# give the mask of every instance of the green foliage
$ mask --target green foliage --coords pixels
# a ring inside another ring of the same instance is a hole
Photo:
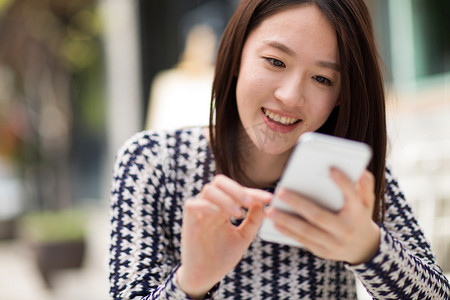
[[[2,11],[7,9],[11,3],[13,1],[11,0],[0,0],[0,12],[2,12]]]
[[[22,229],[25,237],[36,242],[46,242],[69,241],[75,241],[84,239],[85,235],[85,229],[86,217],[82,212],[67,210],[65,211],[60,211],[36,212],[25,215],[22,219]]]

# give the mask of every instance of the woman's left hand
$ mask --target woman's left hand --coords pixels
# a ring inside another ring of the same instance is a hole
[[[276,228],[282,233],[300,242],[310,251],[321,258],[347,262],[351,264],[359,264],[369,261],[375,254],[379,247],[380,231],[379,226],[371,219],[375,200],[374,189],[375,180],[373,175],[366,170],[355,185],[346,175],[337,169],[331,169],[331,176],[343,192],[345,199],[344,206],[338,213],[334,213],[295,193],[284,189],[278,194],[279,198],[294,209],[298,216],[284,212],[273,207],[267,210],[267,216],[274,221]]]

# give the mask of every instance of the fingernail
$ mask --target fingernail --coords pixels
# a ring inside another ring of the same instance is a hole
[[[273,208],[271,207],[265,207],[264,210],[265,215],[270,218],[273,213]]]
[[[265,210],[265,214],[268,218],[272,219],[276,217],[276,212],[274,208],[272,207],[269,208]]]
[[[281,200],[284,200],[282,201],[286,200],[286,189],[282,188],[284,189],[282,189],[278,192],[276,196]]]
[[[340,172],[334,167],[331,167],[330,170],[330,176],[336,178],[340,176]]]

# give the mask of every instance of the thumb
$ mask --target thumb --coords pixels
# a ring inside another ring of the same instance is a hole
[[[240,224],[239,229],[245,236],[253,238],[258,231],[265,216],[264,211],[264,206],[270,203],[270,202],[274,194],[261,190],[257,189],[246,188],[246,193],[250,200],[250,205],[249,205],[247,214],[243,222]]]
[[[259,203],[254,203],[250,206],[244,221],[239,225],[238,229],[244,237],[252,240],[257,233],[263,221],[265,216],[264,211],[264,206]]]

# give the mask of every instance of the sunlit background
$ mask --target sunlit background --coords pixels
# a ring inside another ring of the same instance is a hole
[[[0,0],[0,300],[28,299],[46,300],[59,299],[108,299],[108,214],[109,186],[115,153],[123,142],[134,133],[146,128],[157,129],[207,124],[214,57],[218,39],[239,0],[100,0]],[[373,18],[381,55],[384,61],[388,97],[389,161],[408,199],[412,202],[420,223],[436,254],[439,263],[446,273],[450,274],[450,33],[450,0],[366,0]],[[57,247],[63,247],[63,255],[58,254]]]

